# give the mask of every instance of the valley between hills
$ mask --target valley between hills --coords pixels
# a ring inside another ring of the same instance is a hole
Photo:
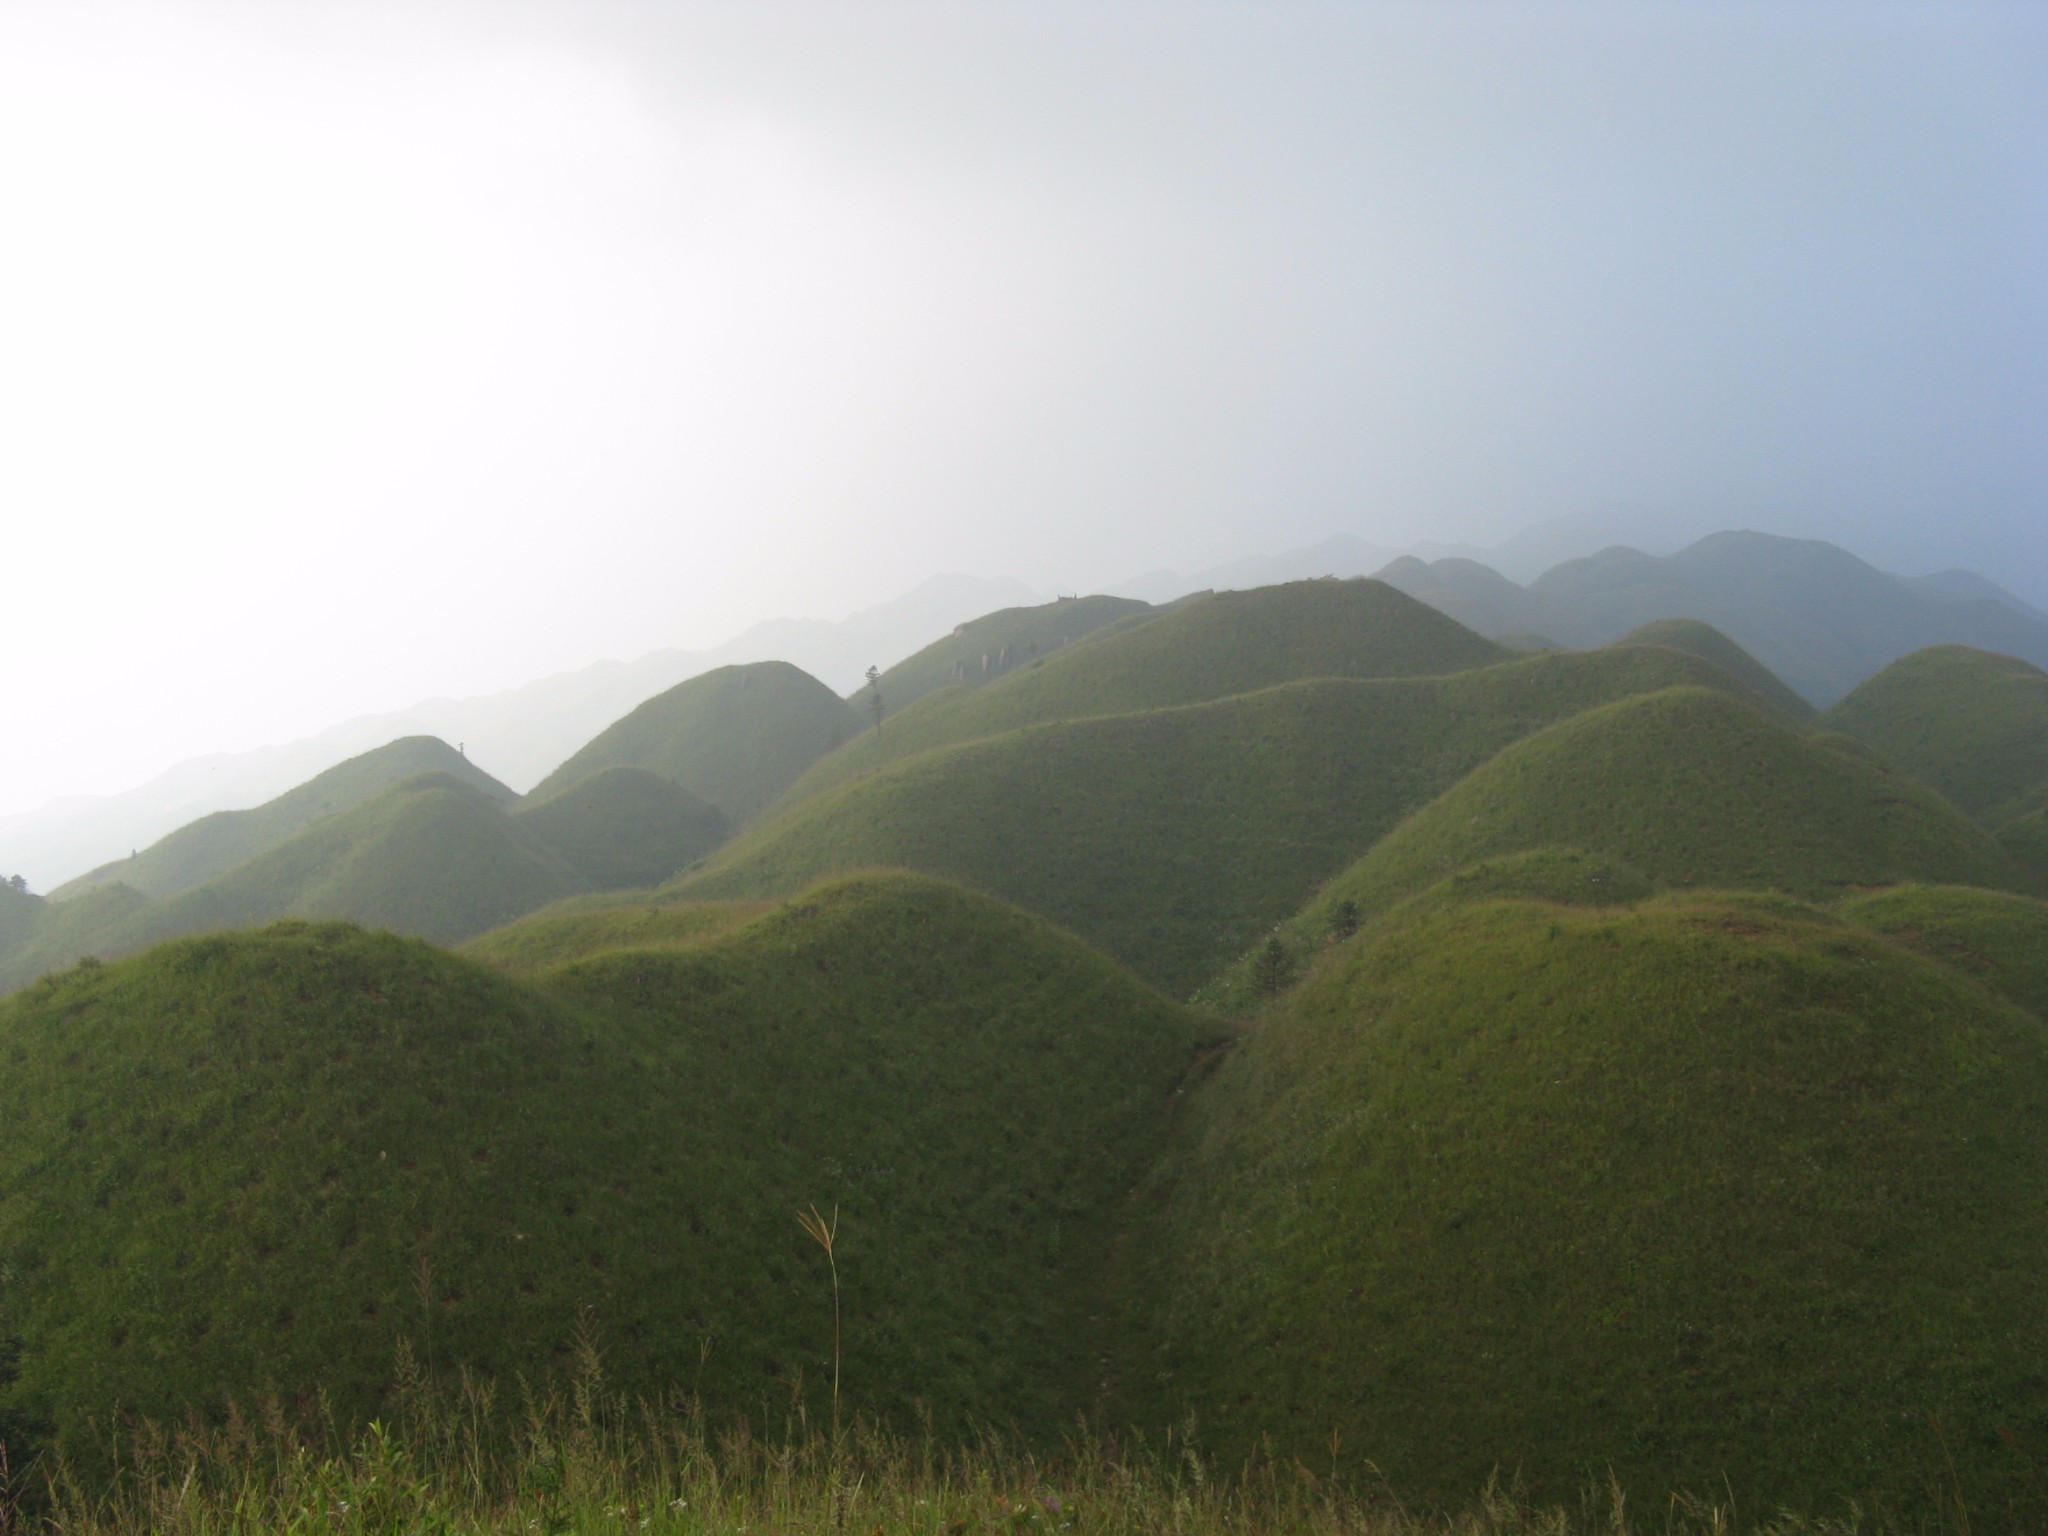
[[[1839,550],[1727,535],[1648,568],[1613,552],[1508,594],[1456,561],[1146,603],[1098,595],[988,613],[842,695],[786,661],[719,667],[645,699],[520,795],[439,739],[411,736],[355,757],[254,809],[217,812],[50,892],[0,891],[0,1442],[103,1478],[120,1418],[222,1425],[261,1402],[347,1437],[394,1416],[400,1371],[539,1384],[598,1351],[611,1389],[654,1403],[681,1392],[714,1418],[861,1423],[966,1444],[988,1431],[1052,1452],[1082,1419],[1099,1434],[1192,1437],[1219,1468],[1264,1456],[1376,1481],[1412,1509],[1465,1508],[1503,1469],[1539,1504],[1600,1482],[1651,1510],[1681,1491],[1765,1510],[2026,1531],[2048,1520],[2048,622],[1975,578],[1900,595]],[[796,1211],[833,1213],[833,1245],[807,1238]]]

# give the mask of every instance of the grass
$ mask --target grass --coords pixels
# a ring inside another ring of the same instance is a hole
[[[1337,948],[1189,1096],[1125,1254],[1116,1415],[1156,1425],[1196,1416],[1209,1449],[1227,1460],[1261,1447],[1317,1464],[1371,1465],[1411,1498],[1454,1501],[1497,1465],[1520,1469],[1534,1498],[1558,1499],[1609,1468],[1635,1502],[1675,1487],[1725,1489],[1739,1509],[1938,1511],[1960,1494],[1982,1529],[2039,1529],[2048,1429],[2040,1361],[2048,1356],[2048,1143],[2048,1039],[2037,1020],[1945,967],[1786,898],[1677,893],[1622,910],[1496,899],[1424,901],[1377,921]]]
[[[1994,829],[2033,807],[2048,791],[2048,674],[2024,660],[1947,644],[1918,651],[1891,664],[1827,712],[1824,725],[1871,744],[1895,762],[1928,782],[1969,814]]]
[[[405,780],[423,773],[446,773],[504,804],[515,803],[518,796],[435,737],[405,737],[330,768],[290,791],[254,809],[213,813],[176,830],[130,859],[109,863],[56,889],[51,895],[58,901],[72,900],[88,891],[119,883],[156,900],[194,887],[282,843],[316,821],[370,801]]]
[[[1971,976],[2001,996],[2048,1023],[2048,902],[2003,892],[1951,886],[1906,886],[1847,899],[1837,909],[1844,918]]]
[[[607,1390],[598,1364],[557,1389],[525,1392],[512,1434],[478,1432],[499,1410],[488,1385],[412,1379],[395,1420],[344,1441],[254,1412],[218,1429],[142,1427],[125,1438],[122,1478],[110,1489],[78,1487],[50,1467],[33,1476],[35,1504],[20,1514],[76,1536],[250,1536],[281,1531],[317,1536],[645,1531],[671,1536],[764,1532],[909,1536],[1235,1536],[1626,1536],[1634,1530],[1674,1536],[1874,1536],[1959,1529],[1952,1519],[1903,1522],[1774,1516],[1743,1521],[1719,1494],[1631,1506],[1609,1485],[1591,1484],[1573,1498],[1537,1503],[1506,1479],[1490,1481],[1446,1513],[1408,1509],[1378,1482],[1335,1477],[1323,1462],[1218,1465],[1175,1432],[1145,1444],[1077,1434],[1045,1454],[996,1437],[954,1443],[857,1424],[843,1437],[710,1418],[690,1404],[638,1404]],[[60,1479],[50,1495],[40,1473]]]
[[[670,780],[714,806],[733,825],[741,824],[773,800],[813,762],[866,727],[867,717],[808,674],[783,661],[722,667],[688,680],[643,703],[593,739],[535,787],[531,799],[542,802],[604,768],[636,767]]]
[[[1203,985],[1411,812],[1527,734],[1600,703],[1682,683],[1741,689],[1713,664],[1665,647],[1627,647],[1589,653],[1546,653],[1436,678],[1303,682],[1201,705],[1045,725],[921,755],[811,799],[748,830],[670,888],[679,895],[718,899],[780,895],[834,870],[884,864],[920,869],[974,885],[1050,918],[1096,944],[1175,996]],[[1172,616],[1149,621],[1137,635],[1163,634]],[[1305,584],[1318,592],[1351,584]]]
[[[956,685],[931,693],[889,716],[881,732],[865,736],[818,762],[783,798],[785,807],[924,751],[1041,724],[1198,703],[1309,678],[1369,678],[1445,674],[1502,660],[1509,653],[1384,584],[1372,581],[1307,581],[1240,592],[1216,593],[1110,624],[983,687]]]
[[[1601,705],[1515,743],[1404,821],[1325,885],[1280,927],[1282,941],[1304,958],[1321,944],[1342,902],[1373,915],[1476,862],[1548,847],[1575,849],[1624,866],[1658,885],[1778,889],[1821,901],[1858,889],[1915,881],[2025,889],[2029,876],[1991,838],[1937,795],[1843,738],[1803,731],[1781,717],[1724,691],[1681,687]],[[1241,954],[1211,996],[1237,1007],[1250,997],[1253,954]]]
[[[580,778],[559,794],[524,805],[513,813],[514,821],[562,859],[597,890],[655,886],[692,864],[721,843],[730,831],[727,820],[715,807],[673,782],[641,768],[613,767]]]
[[[1174,1085],[1213,1032],[1089,950],[1020,912],[936,882],[898,876],[838,882],[695,947],[601,953],[521,980],[393,935],[305,924],[188,941],[47,979],[0,1005],[0,1338],[19,1342],[18,1378],[0,1387],[0,1411],[78,1453],[112,1411],[209,1422],[267,1392],[304,1415],[323,1393],[344,1433],[391,1409],[387,1378],[397,1339],[412,1339],[424,1368],[539,1381],[579,1330],[605,1349],[621,1391],[695,1391],[718,1414],[825,1409],[831,1276],[791,1217],[811,1203],[841,1212],[834,1261],[847,1280],[844,1360],[847,1411],[907,1427],[923,1409],[945,1433],[983,1422],[1051,1435],[1091,1403],[1098,1382],[1106,1259],[1123,1200],[1155,1153]]]

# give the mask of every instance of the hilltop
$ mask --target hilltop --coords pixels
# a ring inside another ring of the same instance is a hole
[[[927,694],[955,683],[971,687],[991,682],[1105,626],[1160,611],[1137,599],[1097,595],[1058,599],[1052,603],[1002,609],[956,625],[951,633],[880,673],[878,680],[886,709],[899,710]],[[867,708],[868,689],[862,688],[849,698],[859,708]]]
[[[1156,1151],[1170,1094],[1207,1030],[1065,935],[983,897],[900,875],[817,889],[700,947],[607,953],[519,982],[409,939],[298,923],[172,944],[127,962],[71,970],[0,1004],[0,1259],[12,1276],[6,1325],[20,1345],[19,1378],[0,1388],[0,1413],[50,1423],[60,1444],[79,1449],[86,1416],[113,1404],[162,1417],[321,1386],[345,1425],[382,1412],[401,1338],[424,1367],[544,1379],[582,1329],[595,1329],[615,1388],[699,1392],[715,1413],[829,1409],[833,1299],[823,1255],[796,1225],[797,1209],[837,1210],[846,1298],[844,1381],[851,1408],[912,1428],[920,1401],[948,1434],[985,1420],[1052,1436],[1090,1401],[1102,1347],[1097,1324],[1111,1231],[1126,1193]]]
[[[514,804],[518,796],[438,738],[412,735],[351,758],[251,810],[217,812],[187,824],[128,859],[107,864],[50,892],[52,900],[67,901],[95,889],[117,884],[159,900],[197,886],[252,857],[276,847],[311,823],[369,801],[402,781],[423,773],[440,773],[472,786],[499,803]]]
[[[1868,680],[1824,715],[1823,725],[1866,742],[1935,787],[1966,812],[1994,829],[2048,800],[2048,673],[2024,660],[1956,646],[1938,646],[1904,657]]]
[[[2048,1193],[2048,1039],[2039,1021],[1947,969],[1784,900],[1684,894],[1627,910],[1490,899],[1424,901],[1340,947],[1191,1093],[1126,1250],[1116,1417],[1199,1425],[1207,1452],[1227,1464],[1254,1450],[1382,1479],[1405,1499],[1454,1501],[1497,1469],[1546,1502],[1613,1476],[1635,1500],[1689,1488],[1749,1509],[1930,1508],[1957,1495],[1984,1527],[2039,1528],[2043,1442],[2037,1363],[2048,1347],[2048,1235],[2036,1215]]]
[[[1619,645],[1668,645],[1706,659],[1743,683],[1757,697],[1793,719],[1803,721],[1815,718],[1815,708],[1790,688],[1778,676],[1718,630],[1696,619],[1672,618],[1641,625],[1613,643]]]
[[[786,806],[933,747],[965,742],[1032,725],[1127,713],[1209,701],[1303,679],[1441,675],[1504,660],[1510,653],[1379,582],[1310,581],[1248,591],[1200,594],[1155,615],[1135,615],[1034,660],[985,687],[950,686],[886,717],[881,728],[833,754],[799,780],[782,803]]]
[[[919,869],[983,888],[1073,929],[1175,996],[1197,987],[1417,807],[1527,733],[1601,703],[1681,683],[1743,691],[1710,662],[1661,646],[1533,656],[1444,677],[1295,683],[1208,703],[1048,724],[924,753],[818,795],[756,825],[669,887],[676,895],[699,899],[778,896],[832,871],[882,864]],[[1171,617],[1151,620],[1132,637],[1160,632]]]
[[[2024,889],[2030,877],[1993,839],[1931,791],[1842,738],[1802,730],[1775,713],[1726,691],[1678,687],[1595,707],[1511,745],[1394,828],[1283,923],[1276,934],[1296,967],[1323,947],[1344,910],[1370,917],[1474,863],[1547,848],[1579,850],[1662,886],[1709,886],[1782,891],[1823,901],[1855,889],[1915,881]],[[1208,999],[1227,1006],[1248,1007],[1257,998],[1258,955],[1246,952]]]
[[[582,880],[598,890],[655,886],[689,866],[723,842],[731,830],[725,817],[713,806],[671,780],[640,768],[612,767],[578,779],[560,793],[516,809],[512,819],[573,868]]]
[[[564,791],[579,780],[609,767],[633,767],[667,778],[713,806],[732,824],[742,823],[767,804],[818,758],[856,734],[866,724],[860,713],[814,678],[787,663],[764,662],[706,672],[647,700],[590,741],[535,787],[531,798],[538,803]]]

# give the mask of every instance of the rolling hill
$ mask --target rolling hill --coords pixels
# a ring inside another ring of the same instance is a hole
[[[764,662],[709,671],[651,698],[599,734],[536,786],[531,798],[544,801],[604,768],[635,767],[668,779],[717,808],[727,821],[737,826],[771,801],[812,763],[866,726],[865,717],[817,680],[787,663]]]
[[[1042,725],[923,754],[806,800],[754,826],[669,888],[675,895],[706,900],[783,895],[830,872],[882,864],[918,869],[980,887],[1070,928],[1176,996],[1201,984],[1411,811],[1527,733],[1605,702],[1682,683],[1742,690],[1714,665],[1663,646],[1538,655],[1445,677],[1297,683],[1203,704]],[[1171,618],[1151,619],[1137,635],[1159,632]]]
[[[1794,719],[1804,721],[1813,719],[1817,711],[1778,677],[1721,632],[1698,620],[1678,618],[1661,620],[1640,626],[1613,643],[1621,645],[1640,644],[1668,645],[1706,659],[1742,682],[1758,697]]]
[[[921,1404],[946,1433],[990,1421],[1053,1437],[1089,1402],[1099,1370],[1105,1264],[1124,1197],[1157,1149],[1172,1091],[1209,1030],[1046,924],[960,890],[899,875],[823,887],[700,948],[605,953],[522,983],[410,939],[304,923],[170,944],[124,963],[71,970],[0,1004],[0,1253],[19,1375],[0,1388],[0,1413],[47,1424],[68,1451],[90,1447],[84,1419],[110,1405],[170,1418],[274,1392],[305,1413],[317,1384],[344,1425],[386,1412],[398,1341],[435,1374],[480,1370],[504,1383],[561,1374],[580,1328],[596,1331],[614,1389],[698,1392],[715,1415],[829,1411],[833,1298],[824,1258],[795,1222],[799,1208],[838,1212],[848,1408],[914,1428]]]
[[[1310,678],[1374,678],[1446,674],[1502,660],[1510,653],[1379,582],[1310,581],[1248,591],[1199,595],[1154,616],[1122,621],[1032,662],[983,688],[956,685],[922,697],[869,734],[817,764],[784,798],[786,806],[930,748],[969,741],[1033,725],[1198,703]]]
[[[2048,1024],[2048,902],[2015,894],[1966,887],[1904,886],[1845,899],[1838,909],[1841,916],[1973,978]]]
[[[879,674],[880,691],[887,710],[899,710],[927,694],[956,683],[972,687],[991,682],[1107,625],[1158,612],[1150,605],[1136,599],[1096,595],[1059,599],[1052,603],[1003,609],[957,625],[950,634],[930,644]],[[849,699],[858,708],[866,709],[867,690],[861,688]]]
[[[1891,664],[1829,710],[1821,723],[1865,742],[1937,788],[1964,811],[1994,829],[2048,799],[2048,673],[2021,659],[1950,645],[1918,651]]]
[[[1614,1478],[1631,1502],[1689,1489],[1747,1510],[1928,1514],[1961,1498],[1980,1528],[2038,1529],[2048,1510],[2034,1470],[2048,1451],[2039,1362],[2048,1351],[2048,1140],[2048,1033],[2030,1016],[1952,971],[1784,899],[1686,894],[1616,911],[1507,900],[1424,900],[1337,950],[1191,1093],[1126,1249],[1115,1418],[1199,1425],[1204,1449],[1225,1465],[1252,1451],[1375,1478],[1407,1500],[1456,1502],[1496,1472],[1544,1504]]]
[[[521,806],[513,814],[513,820],[566,862],[589,885],[598,890],[654,886],[675,875],[723,842],[731,828],[717,809],[671,780],[639,768],[613,767],[579,778],[559,794]]]
[[[128,859],[107,864],[49,893],[59,902],[116,883],[159,900],[192,888],[280,844],[315,821],[362,804],[419,773],[442,773],[472,786],[501,803],[512,804],[519,797],[438,738],[413,735],[349,759],[260,806],[247,810],[217,812],[185,825]]]

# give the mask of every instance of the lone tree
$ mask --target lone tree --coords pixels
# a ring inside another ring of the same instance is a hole
[[[884,713],[884,703],[879,687],[879,668],[872,663],[865,673],[868,693],[868,705],[874,719],[876,729],[879,737]]]
[[[1274,935],[1268,939],[1255,962],[1254,977],[1259,992],[1268,997],[1276,996],[1285,989],[1293,977],[1295,965],[1294,956],[1278,936]]]
[[[1360,916],[1357,902],[1347,897],[1339,905],[1333,917],[1330,930],[1332,939],[1337,942],[1347,940],[1357,933],[1360,923]]]

